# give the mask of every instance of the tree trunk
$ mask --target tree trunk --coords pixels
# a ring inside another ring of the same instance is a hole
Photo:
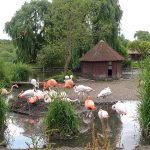
[[[71,53],[69,51],[69,54],[66,60],[64,67],[64,73],[67,73],[71,59]]]

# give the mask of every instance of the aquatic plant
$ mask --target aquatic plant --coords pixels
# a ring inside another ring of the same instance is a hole
[[[88,143],[86,147],[86,150],[116,150],[116,148],[117,140],[113,141],[113,142],[112,144],[110,140],[109,133],[107,124],[107,120],[106,122],[102,122],[101,120],[102,133],[100,135],[96,130],[95,125],[94,123],[92,127],[91,142]]]
[[[57,129],[57,132],[56,130],[55,135],[59,136],[61,138],[71,137],[75,135],[78,131],[80,125],[80,121],[79,118],[75,112],[74,106],[72,106],[70,102],[66,101],[62,101],[59,97],[54,97],[53,103],[52,101],[48,107],[48,111],[45,118],[45,123],[47,127],[47,130]]]
[[[6,118],[6,114],[8,111],[8,107],[5,102],[5,101],[1,96],[0,94],[0,131],[2,131],[4,129],[5,125]]]
[[[149,112],[150,104],[150,58],[148,58],[144,60],[141,64],[141,70],[142,70],[140,75],[140,79],[142,82],[142,84],[140,84],[138,93],[139,93],[140,102],[138,108],[139,120],[142,130],[145,136],[150,138],[150,110]]]

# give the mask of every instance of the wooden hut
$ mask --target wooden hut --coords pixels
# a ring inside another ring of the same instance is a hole
[[[124,59],[118,52],[109,46],[106,42],[102,41],[99,42],[99,43],[90,50],[80,59],[81,63],[81,73],[83,77],[85,77],[93,79],[104,79],[108,78],[119,79],[122,75],[122,62]]]
[[[141,58],[141,54],[136,50],[132,51],[134,50],[128,50],[129,58],[133,61],[139,61]]]

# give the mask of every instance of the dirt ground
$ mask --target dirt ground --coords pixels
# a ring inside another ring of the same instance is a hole
[[[78,85],[81,84],[89,86],[95,90],[95,91],[90,92],[90,95],[93,100],[97,102],[101,102],[105,101],[109,102],[110,101],[115,101],[122,100],[120,101],[127,100],[138,100],[138,88],[139,84],[138,82],[138,78],[139,77],[135,76],[134,77],[127,79],[112,80],[104,81],[97,81],[85,79],[82,78],[78,79],[76,83],[74,84]],[[105,87],[110,87],[112,94],[108,97],[105,99],[101,98],[97,98],[97,96],[102,89],[107,88]],[[74,92],[71,92],[71,97],[77,97]],[[80,96],[80,99],[82,99],[82,96]]]

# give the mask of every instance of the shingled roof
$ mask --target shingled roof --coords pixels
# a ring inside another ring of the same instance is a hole
[[[125,59],[119,54],[119,53],[109,46],[106,42],[102,41],[99,42],[99,43],[85,54],[80,60],[81,61],[121,61]]]

